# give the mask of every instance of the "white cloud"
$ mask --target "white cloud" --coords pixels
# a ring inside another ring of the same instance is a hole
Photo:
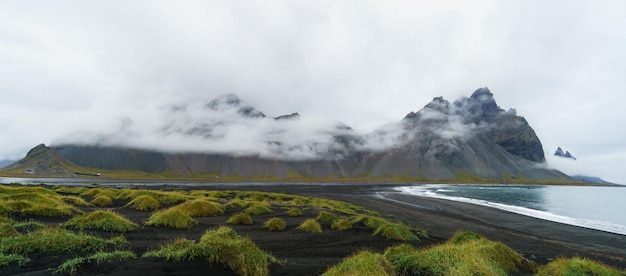
[[[598,170],[598,175],[620,170],[618,157],[604,152],[625,150],[626,133],[620,126],[626,125],[623,103],[626,99],[626,59],[623,51],[626,47],[626,3],[622,1],[495,1],[392,1],[272,1],[254,2],[232,1],[118,1],[96,2],[70,1],[5,1],[0,4],[0,126],[0,159],[18,157],[40,142],[50,142],[82,125],[104,128],[115,124],[121,114],[132,114],[177,100],[193,98],[212,98],[225,93],[235,93],[270,116],[299,112],[304,117],[323,117],[344,122],[360,132],[368,132],[384,124],[395,122],[411,111],[416,111],[437,95],[452,100],[488,85],[503,109],[514,107],[535,129],[549,154],[559,145],[567,144],[585,154],[581,159],[589,158],[605,164],[606,170]],[[154,115],[137,119],[134,124],[149,124]],[[615,177],[626,184],[626,177]]]

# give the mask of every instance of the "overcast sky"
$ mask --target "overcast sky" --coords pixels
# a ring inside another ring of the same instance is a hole
[[[419,110],[434,97],[441,96],[451,101],[471,94],[476,88],[488,86],[503,109],[515,108],[533,127],[543,143],[549,164],[569,173],[587,174],[626,184],[626,33],[626,1],[251,1],[0,1],[0,159],[18,159],[38,143],[50,143],[82,126],[95,126],[148,106],[157,106],[181,99],[210,99],[232,92],[270,117],[299,111],[302,116],[325,117],[345,123],[364,134],[383,124],[398,121],[409,112]],[[558,145],[575,155],[579,161],[555,160],[551,156]]]

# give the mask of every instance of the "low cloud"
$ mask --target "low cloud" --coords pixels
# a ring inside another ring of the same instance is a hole
[[[340,123],[319,117],[307,116],[279,120],[269,117],[230,94],[213,101],[197,100],[172,105],[145,107],[139,112],[121,117],[97,126],[91,125],[84,125],[73,131],[54,140],[53,145],[71,144],[128,147],[133,148],[177,152],[214,153],[236,155],[252,155],[266,158],[292,160],[333,158],[345,151],[348,145],[338,143],[336,137],[345,135],[356,136],[355,132]],[[223,99],[229,97],[235,102],[229,103]]]
[[[452,147],[459,141],[471,138],[481,128],[488,127],[483,123],[478,125],[465,119],[462,115],[468,112],[465,105],[448,106],[448,102],[444,100],[432,102],[416,113],[411,113],[402,120],[384,125],[367,134],[360,133],[339,122],[320,117],[295,115],[291,118],[279,119],[267,115],[241,100],[236,95],[228,94],[211,101],[196,99],[170,104],[147,105],[140,109],[102,121],[97,124],[90,123],[78,126],[74,130],[55,139],[52,145],[76,144],[121,147],[172,152],[199,153],[211,153],[241,156],[257,156],[262,158],[286,160],[340,159],[355,151],[374,152],[397,148],[413,142],[418,133],[424,131],[441,138]]]

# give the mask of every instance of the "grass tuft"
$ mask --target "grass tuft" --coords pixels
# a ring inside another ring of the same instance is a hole
[[[197,224],[198,222],[188,215],[177,209],[170,208],[166,210],[157,212],[151,215],[145,223],[146,226],[166,227],[180,229],[188,229]]]
[[[15,230],[22,234],[33,232],[38,230],[45,229],[47,226],[43,223],[36,221],[28,220],[30,221],[20,222],[14,223],[13,226]]]
[[[20,234],[15,228],[12,223],[8,223],[4,222],[6,223],[0,223],[0,237],[12,237],[17,236]]]
[[[228,225],[229,224],[242,225],[252,225],[253,223],[253,221],[250,215],[246,213],[237,213],[233,215],[227,220]]]
[[[336,214],[326,211],[320,211],[316,219],[321,223],[332,224],[334,221],[338,219],[338,217]]]
[[[70,204],[76,206],[80,206],[87,207],[92,205],[86,201],[82,198],[77,196],[63,196],[62,199],[65,203]]]
[[[139,190],[125,189],[120,192],[118,197],[123,199],[132,200],[136,199],[138,197],[146,195],[151,197],[158,201],[162,205],[167,205],[174,204],[186,201],[189,197],[182,191],[165,191],[143,190]]]
[[[322,232],[322,228],[321,226],[316,219],[307,219],[299,226],[295,229],[302,231],[314,233],[320,233]]]
[[[278,262],[275,257],[262,251],[248,238],[244,238],[240,236],[231,228],[223,226],[217,229],[207,231],[200,239],[198,243],[184,239],[175,240],[172,244],[164,246],[157,250],[145,252],[144,257],[159,257],[164,258],[169,261],[187,261],[200,258],[208,260],[211,264],[220,263],[225,265],[238,275],[269,275],[269,264]]]
[[[482,238],[481,236],[473,232],[467,231],[459,231],[455,233],[453,237],[448,240],[448,242],[459,244],[464,242],[478,240]]]
[[[378,235],[386,238],[391,240],[406,241],[419,241],[418,236],[414,232],[413,228],[409,226],[399,223],[385,223],[380,226],[375,230],[374,235]]]
[[[33,252],[52,253],[75,252],[82,252],[102,250],[108,245],[112,245],[112,242],[99,238],[83,234],[76,234],[64,229],[56,228],[46,228],[23,235],[19,235],[14,237],[6,237],[0,238],[0,253],[28,254]]]
[[[61,196],[57,194],[53,191],[48,189],[37,187],[33,188],[27,187],[5,187],[0,195],[0,213],[20,212],[24,214],[40,216],[68,216],[75,212],[79,212],[78,210],[64,202]]]
[[[599,275],[614,276],[626,275],[626,271],[622,271],[599,262],[583,258],[575,257],[573,258],[558,258],[554,261],[547,264],[539,269],[538,276],[558,276],[581,275]]]
[[[138,226],[138,225],[119,214],[112,211],[103,211],[100,210],[77,216],[62,224],[59,226],[81,230],[88,229],[96,229],[113,232],[126,232],[135,230]]]
[[[90,188],[79,195],[84,196],[89,196],[95,199],[96,198],[100,196],[105,196],[109,198],[116,198],[118,195],[118,191],[117,189],[109,188]]]
[[[113,205],[113,202],[111,197],[104,195],[98,195],[91,201],[89,203],[96,206],[104,207]]]
[[[373,253],[369,251],[362,251],[346,258],[340,263],[331,267],[321,275],[326,276],[341,276],[345,275],[374,276],[397,275],[394,267],[386,260],[382,254],[378,253]]]
[[[270,231],[282,231],[286,229],[286,223],[282,218],[274,217],[269,219],[264,223],[263,227],[269,230]]]
[[[272,209],[266,206],[259,204],[253,204],[246,208],[244,212],[245,212],[252,215],[259,215],[273,212]]]
[[[192,217],[199,217],[218,216],[223,215],[224,211],[223,207],[218,203],[212,202],[208,200],[202,199],[197,199],[195,200],[187,201],[177,206],[173,207],[174,208],[181,211],[186,214]]]
[[[524,258],[516,252],[500,243],[482,239],[472,239],[459,243],[452,241],[423,250],[419,250],[409,245],[402,245],[386,249],[385,257],[401,272],[413,275],[507,275],[521,271],[525,273],[536,273],[538,267],[535,263]]]
[[[130,206],[133,210],[144,211],[148,211],[155,210],[160,208],[160,205],[158,201],[151,196],[147,195],[141,195],[136,197],[127,204],[126,206]]]
[[[111,263],[115,261],[120,261],[128,259],[132,259],[136,258],[136,254],[131,251],[115,251],[111,252],[99,252],[87,257],[79,257],[67,260],[51,273],[56,274],[63,274],[76,275],[77,271],[81,264],[86,262],[91,263],[95,262],[98,266],[102,263]]]
[[[30,258],[21,255],[13,254],[4,254],[0,253],[0,267],[5,266],[6,266],[12,263],[16,263],[20,266],[24,266],[26,263],[30,262]]]
[[[298,217],[303,215],[303,211],[300,209],[295,207],[291,207],[285,214],[288,216],[293,217]]]
[[[337,220],[331,225],[331,229],[335,230],[339,230],[344,231],[352,229],[352,224],[348,219],[342,218]]]

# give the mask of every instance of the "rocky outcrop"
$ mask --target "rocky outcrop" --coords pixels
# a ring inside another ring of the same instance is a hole
[[[557,149],[554,154],[556,156],[564,158],[568,158],[574,160],[578,160],[568,151],[563,152],[562,148],[561,147],[557,147]]]

